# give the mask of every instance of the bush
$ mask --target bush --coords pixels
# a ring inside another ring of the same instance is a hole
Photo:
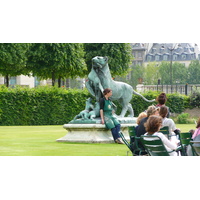
[[[58,125],[67,123],[73,119],[80,111],[84,110],[85,106],[85,102],[87,98],[92,97],[86,89],[82,90],[78,89],[69,89],[46,86],[31,89],[27,88],[17,87],[12,89],[1,85],[0,90],[0,125]],[[167,94],[168,101],[166,105],[170,107],[171,112],[180,113],[184,111],[189,105],[189,97],[184,95],[174,94]],[[147,109],[151,104],[156,105],[157,102],[148,103],[139,96],[134,94],[131,103],[136,117],[139,113]],[[150,91],[142,94],[145,98],[151,100],[156,98],[160,92],[154,92]],[[121,110],[121,105],[117,102],[113,102],[118,106],[116,114],[120,114]],[[94,104],[95,100],[92,96]]]
[[[40,87],[31,89],[18,87],[13,89],[1,87],[0,90],[0,108],[1,112],[0,125],[54,125],[67,123],[72,120],[74,116],[84,109],[85,105],[85,100],[90,96],[87,90],[71,90],[73,89],[67,90],[63,88],[49,87]]]
[[[191,91],[193,91],[190,95],[190,106],[193,107],[200,108],[200,90],[198,89],[193,88],[193,90]]]
[[[188,118],[189,120],[189,114],[187,113],[183,113],[177,116],[177,123],[182,124],[188,124],[189,123]]]

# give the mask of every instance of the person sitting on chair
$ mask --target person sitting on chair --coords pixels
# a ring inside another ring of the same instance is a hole
[[[149,135],[156,136],[160,137],[160,138],[165,146],[166,150],[169,151],[176,150],[177,148],[177,142],[176,144],[174,140],[173,142],[169,140],[168,140],[166,136],[163,133],[159,132],[160,129],[162,125],[162,118],[159,116],[157,116],[153,115],[155,116],[150,116],[146,123],[144,125],[146,129],[147,133],[146,131],[145,135]],[[169,153],[170,155],[171,156],[177,156],[177,152],[173,152]]]
[[[196,131],[195,129],[193,136],[192,134],[192,138],[193,140],[196,136],[200,135],[200,116],[197,122],[196,129]]]
[[[168,118],[167,117],[168,111],[168,107],[164,106],[161,106],[159,112],[159,114],[162,118],[162,127],[166,127],[165,126],[169,127],[169,136],[172,137],[170,138],[176,140],[176,138],[177,140],[176,135],[179,135],[180,129],[177,129],[175,124],[173,120]],[[178,140],[175,142],[179,142]]]
[[[144,135],[146,132],[144,125],[145,122],[146,124],[147,119],[148,121],[149,116],[154,115],[159,115],[159,109],[161,109],[154,106],[149,106],[146,112],[147,113],[147,117],[145,117],[142,119],[141,119],[140,123],[137,128],[136,132],[136,136],[139,137],[142,135]],[[138,146],[141,150],[145,150],[143,145],[142,144],[140,140],[138,140]],[[137,152],[136,153],[137,155]]]
[[[155,106],[158,107],[165,106],[165,104],[167,101],[166,93],[162,93],[159,95],[158,96],[156,99],[156,101],[159,103]],[[167,116],[165,117],[169,118],[170,114],[170,110],[169,107],[167,107],[168,111]]]

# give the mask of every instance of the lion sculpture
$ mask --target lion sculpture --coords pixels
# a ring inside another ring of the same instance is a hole
[[[89,79],[87,84],[86,85],[87,88],[90,93],[98,99],[100,98],[100,95],[99,95],[94,87],[95,84],[100,88],[100,92],[102,89],[109,88],[112,90],[112,94],[111,99],[113,101],[118,100],[119,102],[122,106],[122,110],[120,116],[120,117],[124,117],[127,111],[128,110],[130,114],[129,117],[134,117],[134,112],[132,106],[130,102],[132,98],[132,94],[134,94],[142,97],[145,101],[150,102],[156,101],[155,100],[148,100],[140,94],[135,91],[129,84],[122,82],[115,81],[112,79],[108,64],[108,57],[103,57],[97,56],[92,59],[92,70],[95,70],[95,77],[91,76],[91,73],[88,79]],[[97,81],[94,83],[93,78]],[[98,96],[94,95],[98,94]]]

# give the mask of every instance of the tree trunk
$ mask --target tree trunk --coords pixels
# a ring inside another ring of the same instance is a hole
[[[9,88],[9,76],[7,75],[3,78],[5,78],[4,82],[7,88],[8,86]]]
[[[59,76],[58,81],[58,86],[60,89],[61,85],[61,78]]]
[[[52,86],[56,85],[55,84],[55,74],[56,73],[52,72]]]

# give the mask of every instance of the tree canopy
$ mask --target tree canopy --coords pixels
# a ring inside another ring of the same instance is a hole
[[[27,64],[29,68],[33,73],[33,75],[38,77],[42,79],[46,79],[51,78],[54,86],[55,79],[67,78],[72,77],[70,78],[78,77],[76,76],[82,77],[86,74],[87,70],[86,65],[84,59],[84,55],[83,44],[79,43],[35,43],[37,44],[32,44],[31,48],[28,54],[28,62]]]
[[[15,76],[23,74],[26,75],[30,72],[29,71],[26,67],[26,63],[27,59],[26,55],[28,50],[30,46],[30,44],[24,43],[0,43],[0,74],[6,77],[6,84],[8,87],[9,83],[9,76]]]
[[[200,67],[200,62],[199,60],[195,60],[191,62],[188,68],[188,81],[186,82],[193,84],[199,84],[200,82],[199,78],[200,76],[200,69],[199,71]]]
[[[109,66],[111,73],[113,76],[118,75],[122,75],[127,74],[128,71],[131,64],[132,58],[133,60],[131,45],[127,43],[86,43],[85,42],[84,47],[86,53],[85,58],[88,70],[88,72],[90,71],[92,67],[92,63],[91,61],[93,57],[98,56],[107,56],[108,58]]]

